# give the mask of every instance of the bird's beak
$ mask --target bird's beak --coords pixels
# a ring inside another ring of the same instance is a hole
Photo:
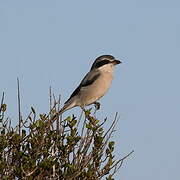
[[[122,62],[118,60],[114,60],[113,63],[115,65],[122,63]]]

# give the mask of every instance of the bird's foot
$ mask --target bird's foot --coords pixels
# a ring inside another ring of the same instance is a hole
[[[92,103],[95,105],[96,110],[99,110],[100,108],[100,104],[101,103],[97,102]]]

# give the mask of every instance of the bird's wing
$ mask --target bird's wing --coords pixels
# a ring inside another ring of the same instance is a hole
[[[78,94],[81,88],[87,86],[88,86],[94,83],[100,75],[100,72],[98,71],[93,71],[93,72],[91,71],[89,72],[88,72],[81,82],[80,84],[74,91],[71,95],[69,99],[64,103],[66,103],[73,97]]]
[[[88,86],[94,83],[100,75],[100,72],[98,71],[92,71],[94,72],[91,71],[88,73],[87,74],[81,82],[80,85],[82,87]]]

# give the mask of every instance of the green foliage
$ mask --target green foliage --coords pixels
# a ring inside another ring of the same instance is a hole
[[[16,179],[14,178],[23,179],[49,179],[74,180],[94,180],[104,178],[108,180],[113,180],[113,176],[121,166],[123,161],[125,158],[119,160],[115,160],[114,151],[115,141],[109,141],[114,130],[117,119],[117,115],[108,131],[104,130],[103,126],[106,121],[106,119],[102,122],[97,119],[92,113],[91,110],[84,111],[84,121],[82,117],[78,119],[74,115],[63,119],[59,116],[58,111],[59,104],[55,100],[53,106],[48,114],[41,114],[37,117],[35,109],[31,106],[31,111],[27,118],[22,118],[17,127],[12,127],[10,118],[5,118],[5,114],[7,107],[2,101],[0,108],[0,119],[1,123],[0,130],[0,179]]]

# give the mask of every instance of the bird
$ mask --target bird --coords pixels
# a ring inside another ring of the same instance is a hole
[[[113,78],[114,67],[118,64],[123,63],[119,60],[115,59],[115,57],[111,55],[102,55],[98,57],[97,57],[92,65],[90,70],[85,76],[78,86],[73,92],[69,98],[64,104],[64,106],[60,109],[59,114],[61,114],[66,111],[77,106],[80,106],[84,111],[84,107],[93,104],[99,109],[100,107],[100,103],[96,101],[99,100],[107,92],[111,85]]]

